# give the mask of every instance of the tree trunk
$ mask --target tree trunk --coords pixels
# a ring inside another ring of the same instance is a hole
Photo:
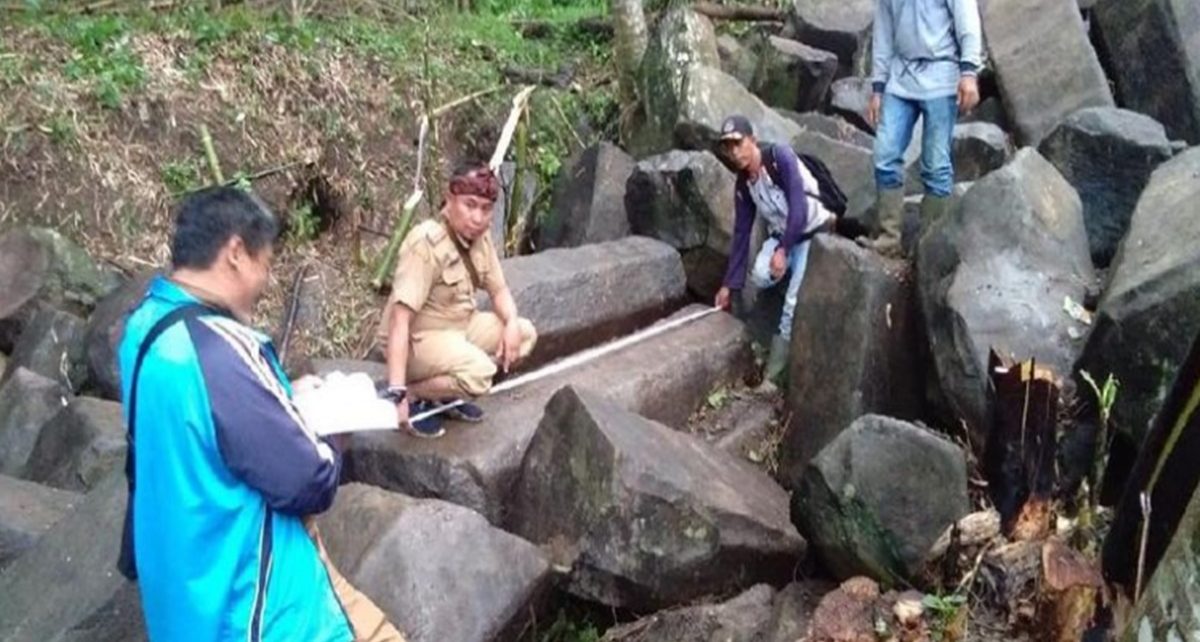
[[[638,103],[637,74],[648,43],[646,19],[642,0],[610,0],[610,7],[614,22],[615,40],[615,61],[618,73],[618,82],[621,113],[622,140],[625,138],[629,117],[633,115]]]
[[[1057,446],[1056,434],[1058,414],[1059,390],[1055,374],[1031,361],[1009,364],[992,352],[989,359],[989,369],[994,395],[994,425],[989,435],[983,463],[989,494],[1000,515],[1004,535],[1020,540],[1040,539],[1049,533],[1052,496],[1056,480],[1055,457]]]

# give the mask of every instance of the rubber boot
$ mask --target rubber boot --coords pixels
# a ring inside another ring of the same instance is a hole
[[[764,369],[762,384],[757,388],[762,393],[774,393],[782,383],[787,371],[790,353],[790,343],[788,339],[776,334],[772,339],[770,350]]]
[[[873,249],[888,258],[901,258],[903,254],[901,242],[901,232],[904,202],[904,188],[895,189],[882,189],[878,191],[877,204],[877,211],[880,223],[881,233],[877,238],[869,240],[860,239],[860,244],[867,248]]]
[[[935,196],[927,193],[922,199],[920,209],[920,220],[922,235],[928,230],[946,213],[951,198],[947,196]]]

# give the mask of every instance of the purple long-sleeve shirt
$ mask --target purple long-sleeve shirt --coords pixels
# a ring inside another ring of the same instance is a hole
[[[762,162],[775,184],[783,190],[788,203],[787,225],[780,242],[780,247],[788,249],[801,241],[808,224],[808,198],[798,166],[800,161],[794,151],[787,146],[771,145],[762,148]],[[735,223],[733,237],[723,284],[730,289],[739,290],[744,286],[747,263],[750,252],[750,240],[757,208],[749,192],[748,177],[740,171],[735,188]]]

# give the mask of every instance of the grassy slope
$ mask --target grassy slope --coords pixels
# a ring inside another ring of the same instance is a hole
[[[255,189],[292,225],[261,320],[265,326],[277,326],[293,275],[305,261],[324,270],[336,283],[305,348],[314,355],[360,355],[370,337],[380,299],[365,286],[368,270],[414,178],[416,121],[426,100],[435,106],[504,83],[499,70],[508,65],[554,69],[563,64],[574,65],[580,91],[538,90],[530,114],[529,164],[548,180],[579,146],[566,121],[586,143],[601,137],[613,110],[606,44],[588,40],[564,26],[542,41],[523,38],[511,21],[515,18],[541,19],[564,25],[600,11],[603,3],[585,1],[563,8],[548,0],[483,0],[480,12],[465,15],[452,12],[388,21],[361,16],[314,16],[296,25],[281,16],[234,7],[215,14],[201,8],[174,13],[92,17],[27,14],[0,28],[0,159],[0,230],[19,224],[47,225],[63,231],[113,266],[131,273],[165,263],[171,207],[181,193],[212,182],[199,139],[200,124],[211,130],[226,178],[298,163],[253,184]],[[442,165],[455,155],[488,156],[516,88],[505,88],[450,113],[439,124],[435,158]],[[340,214],[327,233],[317,234],[325,210]]]

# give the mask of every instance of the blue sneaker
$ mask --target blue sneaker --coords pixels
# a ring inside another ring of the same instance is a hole
[[[436,438],[444,435],[445,431],[442,425],[442,415],[435,415],[416,422],[409,421],[405,426],[406,430],[415,436],[423,438]],[[410,417],[435,409],[439,404],[427,401],[414,401],[410,402],[409,412]]]
[[[484,417],[484,411],[478,405],[465,401],[457,406],[448,410],[444,414],[450,419],[470,423],[478,423],[482,421]]]

